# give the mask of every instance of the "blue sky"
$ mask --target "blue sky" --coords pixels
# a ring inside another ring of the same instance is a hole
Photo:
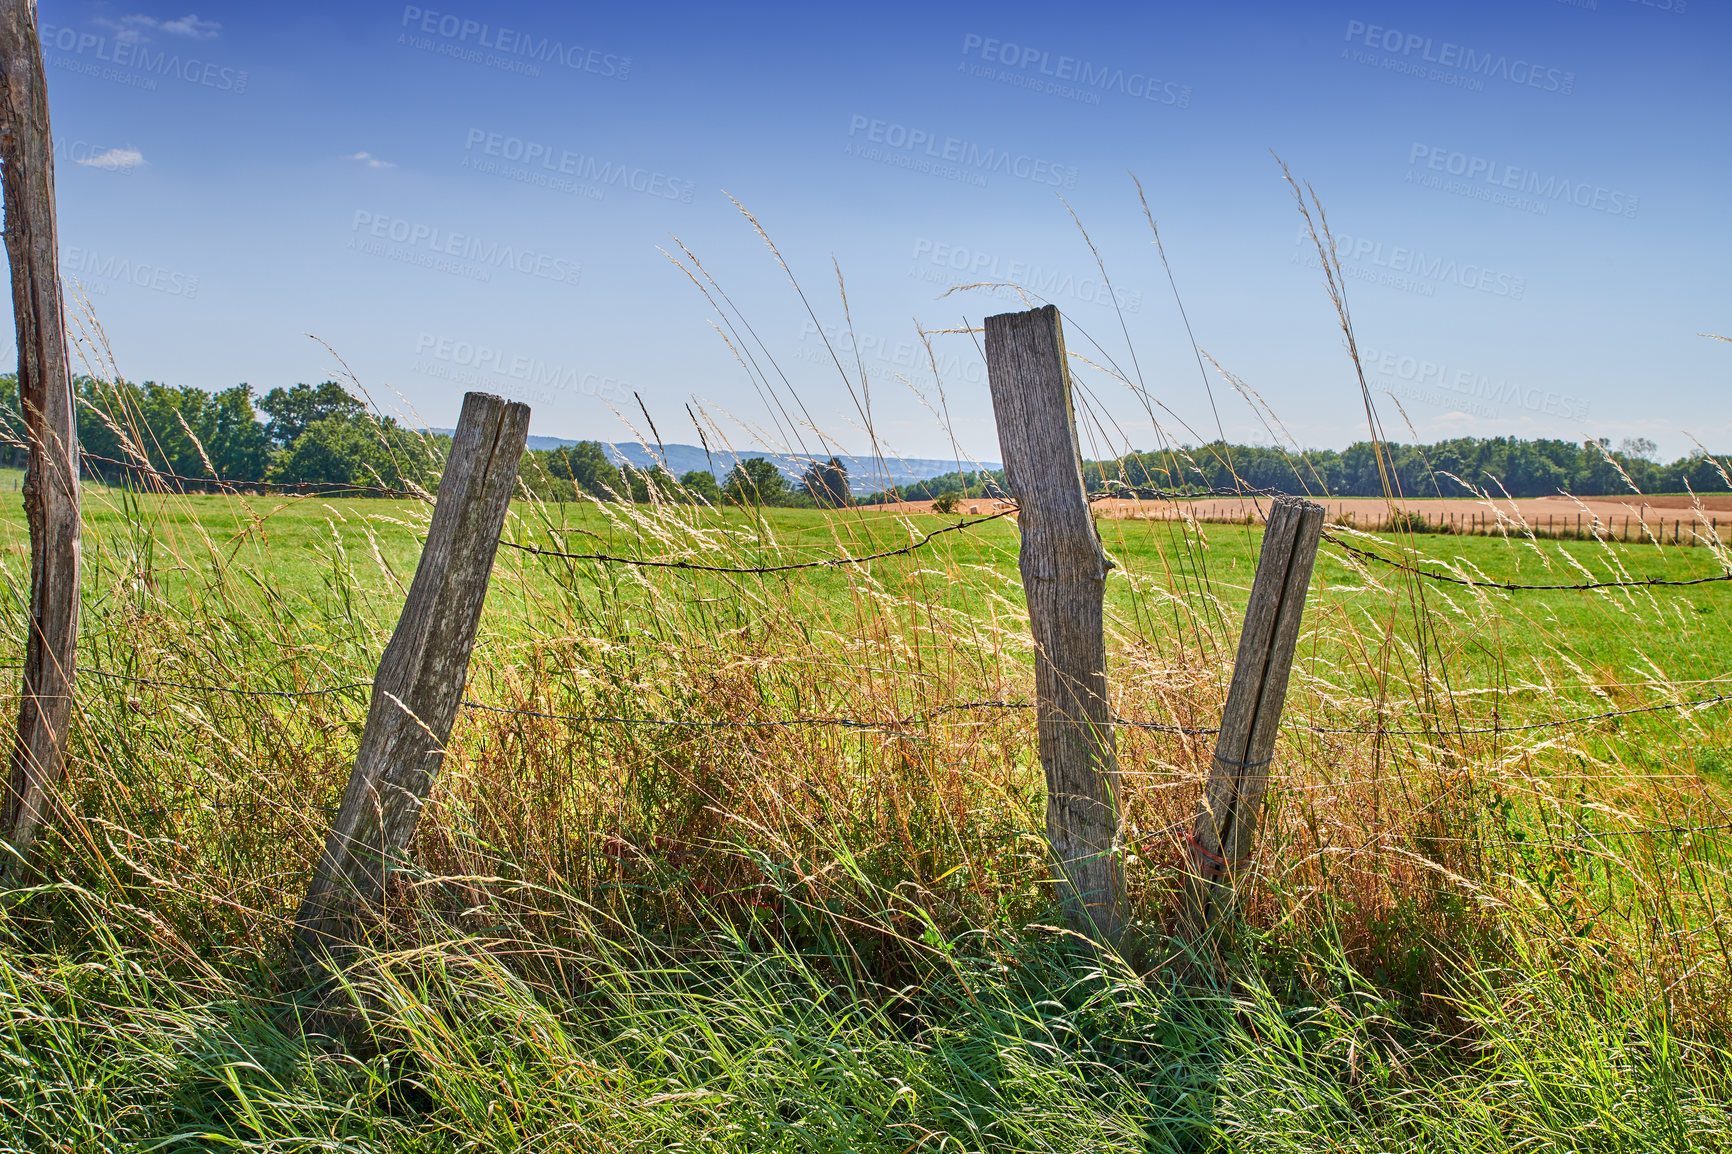
[[[869,437],[820,335],[866,369],[874,434],[891,453],[997,457],[977,337],[934,335],[943,400],[916,329],[958,329],[1020,304],[1006,291],[941,294],[971,281],[1017,282],[1064,309],[1070,349],[1141,380],[1174,440],[1214,435],[1217,421],[1129,173],[1141,178],[1198,345],[1264,399],[1301,445],[1341,447],[1365,434],[1357,383],[1275,153],[1318,192],[1336,234],[1367,374],[1390,435],[1441,436],[1650,437],[1666,456],[1732,445],[1732,346],[1697,335],[1732,332],[1728,259],[1732,16],[1704,0],[1512,0],[1499,4],[1342,4],[819,6],[261,3],[163,7],[54,0],[41,4],[57,159],[63,271],[83,284],[123,376],[213,388],[323,380],[345,363],[379,403],[445,426],[471,386],[527,399],[539,435],[625,440],[640,395],[666,441],[696,440],[686,405],[705,409],[735,447],[781,447],[796,435],[714,327],[712,305],[662,251],[695,253],[745,320],[727,334],[773,381],[788,412],[855,452]],[[1098,423],[1139,448],[1157,443],[1144,402],[1101,370],[1077,365]],[[1237,441],[1271,437],[1241,396],[1210,368],[1222,429]],[[803,300],[726,190],[762,222],[804,291]],[[1106,262],[1109,292],[1066,201]]]

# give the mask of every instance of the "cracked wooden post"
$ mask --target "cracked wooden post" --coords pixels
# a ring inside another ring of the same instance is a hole
[[[1189,836],[1182,936],[1194,945],[1200,943],[1233,912],[1241,869],[1252,856],[1271,760],[1324,516],[1321,505],[1283,495],[1272,500],[1215,751],[1193,832]]]
[[[1059,895],[1069,927],[1098,942],[1116,942],[1121,931],[1123,890],[1122,827],[1118,804],[1119,774],[1107,689],[1103,616],[1106,573],[1111,564],[1101,545],[1084,486],[1062,329],[1057,308],[991,316],[985,321],[986,357],[996,424],[1009,488],[1019,505],[1020,565],[1034,640],[1039,752],[1047,785],[1046,825]]]
[[[510,497],[515,488],[529,421],[529,407],[474,391],[466,395],[425,544],[400,620],[379,664],[354,769],[295,924],[296,964],[309,977],[328,962],[340,966],[368,929],[383,917],[388,872],[409,840],[440,765],[465,686],[470,655]]]
[[[30,872],[37,836],[52,807],[64,769],[73,697],[75,659],[79,619],[80,527],[79,451],[59,277],[52,147],[45,77],[33,0],[0,0],[0,176],[4,186],[5,240],[10,266],[18,355],[17,379],[28,444],[28,467],[22,489],[31,545],[31,581],[20,707],[0,825],[12,853],[0,871],[17,881]]]

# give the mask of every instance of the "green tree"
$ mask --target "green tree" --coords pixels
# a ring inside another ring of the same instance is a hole
[[[1661,491],[1682,491],[1686,489],[1699,493],[1725,490],[1728,486],[1728,477],[1732,472],[1732,462],[1717,459],[1698,447],[1690,455],[1660,469],[1660,483],[1655,487]]]
[[[610,461],[598,442],[585,441],[571,446],[565,446],[549,451],[547,458],[547,469],[555,476],[571,481],[576,488],[600,500],[616,500],[630,495],[619,469]]]
[[[212,394],[195,387],[170,387],[152,381],[107,383],[84,375],[73,380],[80,444],[86,456],[86,472],[114,482],[134,478],[144,471],[136,464],[141,454],[155,471],[186,478],[195,483],[206,479],[247,482],[263,479],[269,463],[270,446],[254,409],[251,387],[244,383]],[[15,378],[0,380],[0,406],[14,412]],[[15,435],[22,439],[23,431],[20,419]]]
[[[730,472],[722,487],[724,497],[739,504],[776,505],[786,490],[786,481],[774,464],[762,456],[738,461]]]
[[[831,456],[826,463],[813,461],[802,476],[801,483],[806,491],[820,507],[841,507],[851,503],[851,496],[848,482],[846,465],[835,456]]]
[[[1584,441],[1578,471],[1571,481],[1572,492],[1591,494],[1613,494],[1630,492],[1630,486],[1619,473],[1619,463],[1614,458],[1609,447],[1609,439],[1601,438],[1597,440]]]
[[[298,433],[292,446],[276,459],[272,479],[280,482],[399,487],[409,478],[423,483],[425,470],[413,466],[420,464],[410,445],[392,444],[389,433],[398,431],[388,425],[378,429],[361,420],[330,417],[312,422]]]
[[[264,428],[257,422],[250,385],[241,384],[211,395],[194,387],[171,388],[151,382],[144,383],[141,407],[144,424],[151,434],[145,447],[147,454],[166,471],[182,477],[215,477],[231,481],[256,481],[264,477],[269,461],[269,446]]]
[[[673,500],[680,488],[670,473],[660,464],[653,465],[647,472],[629,464],[621,467],[621,474],[629,483],[631,500],[635,503],[650,503],[653,490],[658,500]]]
[[[334,381],[326,381],[317,386],[300,383],[288,389],[274,388],[258,402],[258,407],[270,417],[265,431],[273,444],[290,449],[303,433],[317,422],[332,419],[354,421],[362,419],[366,413],[366,406]]]
[[[714,506],[722,502],[722,492],[713,474],[707,470],[691,470],[682,475],[679,480],[681,488],[689,495],[688,499],[697,501]]]
[[[550,465],[551,451],[526,449],[520,463],[519,475],[524,485],[536,496],[544,500],[562,503],[575,500],[577,495],[575,486],[569,477],[555,474]]]

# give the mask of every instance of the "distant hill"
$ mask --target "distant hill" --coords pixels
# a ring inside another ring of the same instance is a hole
[[[736,453],[723,451],[707,454],[701,446],[674,444],[648,448],[636,443],[601,444],[615,465],[627,463],[646,470],[662,462],[659,452],[665,452],[667,469],[677,477],[691,470],[709,470],[721,481],[739,458],[765,457],[790,479],[798,479],[810,464],[809,458],[752,450]],[[881,461],[866,457],[842,456],[840,460],[847,468],[851,489],[858,494],[875,491],[890,485],[902,485],[957,471],[956,459],[892,458]],[[542,450],[574,445],[578,441],[542,436],[529,436],[529,448]],[[995,470],[1003,467],[997,462],[981,462],[983,468]],[[964,468],[972,468],[971,463],[964,461]]]

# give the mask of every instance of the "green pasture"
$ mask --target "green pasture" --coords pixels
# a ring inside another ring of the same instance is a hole
[[[963,716],[897,731],[762,725],[799,714],[912,713],[949,700],[1033,696],[1013,522],[987,520],[869,563],[745,575],[501,552],[470,672],[471,701],[576,714],[726,720],[727,728],[691,730],[465,711],[379,940],[330,999],[353,1036],[330,1037],[280,976],[286,926],[347,777],[367,704],[364,688],[289,700],[224,692],[321,689],[369,680],[412,580],[430,508],[418,502],[266,496],[151,496],[91,486],[86,495],[84,610],[68,819],[55,824],[45,885],[10,893],[0,915],[0,1148],[26,1150],[580,1150],[1661,1151],[1729,1148],[1725,938],[1727,710],[1669,710],[1491,738],[1470,728],[1670,704],[1727,692],[1731,582],[1669,588],[1503,593],[1413,579],[1325,545],[1317,565],[1267,820],[1270,866],[1218,989],[1169,982],[1156,921],[1172,868],[1152,827],[1195,810],[1190,737],[1123,727],[1118,741],[1137,838],[1127,866],[1144,936],[1123,960],[1084,949],[1056,930],[1044,896],[1043,793],[1029,713]],[[1108,519],[1110,676],[1124,712],[1207,725],[1223,691],[1260,541],[1255,527]],[[515,503],[506,538],[536,549],[763,568],[903,549],[958,518],[881,512],[667,508]],[[1529,583],[1716,576],[1723,560],[1709,548],[1362,534],[1355,543],[1437,572]],[[9,647],[22,649],[29,545],[14,477],[0,477],[0,553]],[[1381,710],[1397,736],[1363,729]]]
[[[128,589],[163,608],[221,596],[237,617],[269,604],[320,609],[389,629],[414,570],[429,508],[418,502],[356,498],[256,496],[155,496],[92,487],[85,502],[87,602],[97,621]],[[1674,588],[1504,593],[1422,581],[1417,592],[1432,613],[1430,641],[1462,689],[1536,681],[1559,686],[1719,679],[1732,670],[1732,582]],[[888,596],[974,615],[1019,602],[1016,526],[1002,518],[942,533],[917,551],[860,565],[749,575],[639,569],[655,584],[656,598],[621,565],[500,551],[486,635],[537,635],[578,604],[623,612],[634,604],[684,599],[716,622],[761,611],[766,600],[819,618],[836,611],[864,574]],[[677,508],[657,518],[682,530],[673,537],[643,523],[644,508],[519,502],[513,507],[506,538],[547,550],[731,566],[775,566],[899,549],[967,518],[845,510]],[[1164,635],[1204,629],[1231,638],[1254,571],[1261,531],[1252,526],[1101,519],[1102,540],[1116,564],[1108,584],[1114,636],[1156,642]],[[1500,582],[1566,584],[1600,580],[1701,578],[1725,572],[1719,555],[1705,547],[1423,535],[1359,539],[1433,571]],[[1391,594],[1412,582],[1396,569],[1358,563],[1325,542],[1313,580],[1308,630],[1325,646],[1384,633],[1415,641],[1414,613]],[[27,574],[27,537],[19,501],[0,476],[0,539],[16,584]]]

